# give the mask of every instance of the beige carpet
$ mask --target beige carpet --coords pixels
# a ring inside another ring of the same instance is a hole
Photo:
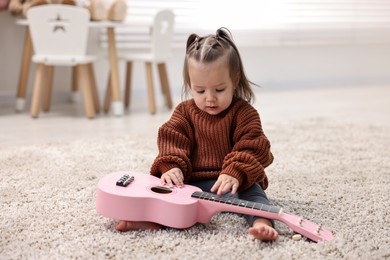
[[[301,216],[334,230],[337,240],[317,244],[305,240],[295,241],[291,238],[293,232],[284,224],[277,222],[280,237],[275,243],[263,243],[253,240],[247,234],[247,226],[243,217],[229,213],[216,215],[208,225],[198,224],[187,230],[180,231],[171,229],[154,232],[138,232],[118,233],[114,229],[115,222],[98,215],[95,210],[95,193],[98,180],[107,173],[119,170],[134,170],[147,172],[156,153],[155,136],[117,136],[104,140],[83,138],[72,142],[54,142],[36,146],[0,148],[0,259],[223,259],[379,259],[390,258],[390,191],[390,128],[363,124],[346,124],[322,118],[308,120],[297,120],[287,124],[279,123],[267,125],[267,134],[271,140],[275,159],[274,164],[267,169],[270,183],[267,193],[273,203],[283,207],[285,211]]]

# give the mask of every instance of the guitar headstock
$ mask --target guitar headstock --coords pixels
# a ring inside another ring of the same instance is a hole
[[[122,177],[117,180],[116,185],[116,186],[120,186],[125,187],[129,185],[133,180],[134,182],[134,176],[130,176],[129,174],[124,174]]]
[[[331,241],[335,239],[333,234],[331,230],[324,228],[322,224],[317,224],[305,219],[298,216],[293,215],[285,213],[281,213],[279,216],[279,220],[287,225],[293,230],[310,239],[316,242],[325,241]]]

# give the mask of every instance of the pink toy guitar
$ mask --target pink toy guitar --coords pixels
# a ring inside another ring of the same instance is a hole
[[[148,221],[158,223],[165,226],[176,228],[187,228],[192,226],[197,223],[209,223],[212,216],[219,212],[233,212],[243,214],[252,215],[272,219],[283,222],[296,232],[316,242],[323,241],[330,241],[334,239],[332,232],[319,225],[313,223],[300,217],[290,214],[284,213],[281,207],[273,206],[237,199],[225,197],[220,197],[212,193],[204,192],[198,188],[190,185],[186,185],[182,188],[175,187],[171,188],[161,185],[160,179],[154,176],[148,174],[136,172],[116,172],[107,175],[100,179],[98,185],[96,201],[96,208],[98,213],[106,217],[119,220],[138,221]]]

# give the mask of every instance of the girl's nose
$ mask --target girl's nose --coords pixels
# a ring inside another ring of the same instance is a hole
[[[207,92],[206,97],[206,101],[214,101],[215,99],[215,95],[213,93],[209,92]]]

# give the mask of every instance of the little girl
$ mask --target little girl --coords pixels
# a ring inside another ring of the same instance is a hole
[[[158,134],[158,143],[159,153],[151,168],[151,174],[160,177],[163,184],[181,186],[187,184],[199,187],[204,191],[210,191],[216,193],[220,196],[234,196],[244,200],[270,204],[264,192],[268,185],[268,180],[264,170],[273,160],[273,156],[270,150],[270,142],[264,134],[258,112],[250,104],[255,97],[244,71],[240,55],[232,39],[229,31],[225,27],[217,30],[215,35],[201,37],[195,34],[190,35],[187,41],[183,74],[184,78],[183,94],[187,96],[190,92],[192,98],[181,103],[176,107],[170,119],[160,127]],[[276,240],[278,235],[277,231],[273,227],[273,220],[252,216],[246,216],[250,227],[248,232],[255,238],[263,241]],[[149,222],[142,222],[120,221],[115,228],[120,231],[125,231],[139,229],[158,229],[162,227],[158,224]]]

